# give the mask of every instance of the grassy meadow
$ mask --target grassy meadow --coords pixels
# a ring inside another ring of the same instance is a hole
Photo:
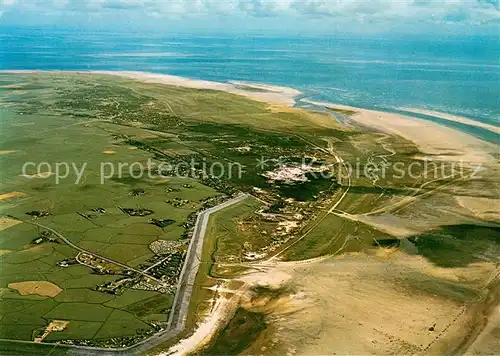
[[[148,246],[156,240],[185,240],[183,225],[191,214],[201,207],[201,200],[220,195],[215,190],[189,178],[162,179],[158,177],[152,178],[132,179],[125,168],[122,178],[113,177],[100,184],[100,164],[105,161],[116,167],[121,163],[139,162],[145,166],[152,154],[121,143],[115,138],[127,135],[132,138],[145,132],[114,124],[95,122],[75,114],[54,112],[49,109],[25,110],[19,108],[34,99],[48,105],[58,99],[53,87],[58,81],[23,85],[23,79],[9,76],[2,79],[0,98],[10,103],[2,106],[1,156],[2,166],[2,193],[19,192],[18,196],[10,197],[1,201],[1,215],[24,220],[29,220],[57,231],[79,247],[136,268],[155,255]],[[2,225],[0,244],[1,285],[0,322],[0,338],[23,340],[30,340],[52,320],[69,320],[68,326],[64,331],[51,333],[45,341],[93,339],[134,336],[138,331],[153,330],[151,323],[165,322],[173,299],[173,294],[127,288],[123,294],[117,296],[93,290],[97,285],[116,280],[120,275],[99,275],[87,266],[79,264],[62,267],[56,264],[61,261],[75,258],[78,251],[60,241],[33,244],[44,228],[24,222],[6,228]],[[55,296],[22,295],[8,287],[11,282],[48,281],[63,290]],[[58,162],[74,163],[79,169],[86,164],[81,180],[76,185],[77,176],[74,171],[59,181],[47,172],[54,171]],[[151,209],[153,214],[146,216],[129,216],[118,208]],[[149,223],[150,218],[176,220],[172,225],[160,228]],[[46,163],[40,175],[35,166],[30,166],[23,172],[25,162]],[[176,207],[164,201],[178,198],[190,201],[181,207]],[[26,212],[43,211],[50,214],[33,220]],[[20,81],[23,88],[22,94],[11,87]],[[106,213],[94,213],[95,208],[103,208]],[[141,195],[133,195],[136,190],[141,191]],[[97,215],[90,219],[85,216]]]
[[[411,247],[412,251],[443,267],[455,267],[497,257],[498,228],[472,224],[425,228],[427,233],[415,234],[402,241],[372,222],[379,218],[406,218],[405,223],[418,220],[413,216],[441,215],[445,208],[427,215],[427,207],[414,204],[416,196],[433,205],[432,192],[455,180],[393,179],[394,168],[388,165],[384,176],[365,168],[398,161],[406,165],[419,159],[419,149],[409,140],[338,123],[331,113],[310,111],[253,101],[244,97],[211,90],[191,89],[147,83],[112,76],[77,73],[0,74],[1,155],[0,228],[0,339],[33,340],[53,319],[70,321],[65,330],[48,334],[45,341],[92,340],[101,344],[111,338],[130,338],[154,332],[156,325],[164,325],[173,299],[173,291],[161,292],[126,285],[117,296],[95,288],[123,278],[125,268],[142,270],[155,259],[154,244],[181,241],[187,245],[193,214],[223,196],[242,191],[253,196],[211,215],[187,324],[192,328],[197,318],[207,312],[213,292],[207,288],[215,285],[218,278],[229,278],[247,271],[246,264],[273,256],[292,261],[351,252],[361,252],[383,247]],[[238,347],[227,342],[228,338],[248,332],[252,337],[265,325],[260,316],[240,310],[230,326],[219,334],[221,341],[209,349],[211,353],[239,351]],[[312,174],[300,182],[273,181],[265,174],[279,172],[280,164],[297,168],[304,159],[332,168],[333,175],[319,178]],[[98,273],[82,262],[60,267],[60,261],[74,260],[79,252],[77,247],[114,261],[105,265],[115,270],[116,274]],[[53,284],[51,292],[27,293],[8,287],[13,283],[47,281]],[[240,168],[206,175],[184,163],[192,161],[210,166],[215,163]],[[72,244],[60,240],[35,243],[49,229],[55,230]],[[58,180],[52,173],[60,162],[70,163],[70,170],[60,167],[67,176]],[[173,171],[161,172],[158,167],[163,164],[184,166],[179,177]],[[432,282],[424,281],[417,288],[433,291]],[[348,165],[354,169],[349,180],[341,176]],[[137,177],[138,165],[148,168],[150,173]],[[143,216],[129,214],[127,209],[150,212]],[[174,222],[160,226],[151,223],[151,219]],[[467,292],[446,287],[450,295],[460,294]],[[446,212],[448,219],[464,212]],[[359,219],[369,215],[373,220]]]

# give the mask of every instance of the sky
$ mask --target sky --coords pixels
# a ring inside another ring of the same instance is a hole
[[[0,26],[19,27],[38,27],[86,29],[116,31],[227,32],[246,32],[270,34],[388,33],[431,34],[498,34],[500,29],[500,0],[280,0],[0,0]]]

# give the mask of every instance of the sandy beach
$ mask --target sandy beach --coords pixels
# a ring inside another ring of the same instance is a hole
[[[431,155],[434,160],[455,161],[490,164],[496,162],[494,156],[498,151],[498,146],[484,141],[464,132],[426,120],[386,112],[370,110],[343,105],[311,101],[305,99],[301,101],[329,108],[356,111],[349,119],[360,125],[391,134],[399,135],[415,143],[425,155]],[[256,83],[233,81],[225,83],[193,79],[170,75],[142,72],[118,71],[94,71],[91,73],[119,76],[151,83],[160,83],[191,88],[217,90],[244,96],[256,100],[272,104],[293,107],[296,103],[295,98],[302,93],[293,88]],[[479,122],[442,113],[436,113],[423,110],[409,109],[417,113],[426,113],[449,120],[485,128],[493,132],[500,132],[499,128]]]
[[[489,164],[497,162],[494,155],[498,153],[498,146],[484,141],[464,132],[429,121],[399,114],[371,110],[337,104],[302,99],[303,102],[327,108],[355,111],[357,113],[350,116],[349,120],[356,124],[390,134],[395,134],[403,137],[415,143],[425,155],[431,155],[433,160],[458,161]],[[96,74],[118,76],[148,83],[154,83],[198,89],[218,90],[247,97],[251,99],[283,107],[293,107],[296,103],[296,97],[302,93],[293,88],[271,85],[238,81],[230,81],[226,83],[186,78],[172,75],[133,71],[75,71],[79,73],[92,73]],[[404,109],[417,113],[427,114],[453,121],[484,128],[496,133],[500,132],[499,128],[491,125],[447,114],[417,109]],[[44,71],[28,70],[0,71],[6,73],[35,73]],[[62,73],[66,71],[55,71]]]
[[[216,90],[244,96],[259,101],[282,105],[293,106],[295,103],[295,97],[302,93],[296,89],[265,84],[236,81],[232,81],[225,83],[188,78],[164,74],[134,71],[50,71],[53,73],[87,73],[117,76],[141,81],[147,83],[155,83],[197,89],[201,89]],[[9,70],[7,71],[0,71],[0,73],[20,73],[18,74],[29,73],[46,72],[48,71],[26,70]]]
[[[394,350],[403,354],[420,353],[428,351],[439,353],[464,335],[461,324],[455,322],[459,319],[465,326],[472,316],[468,314],[465,304],[422,291],[415,295],[409,292],[406,286],[425,282],[438,275],[440,284],[463,280],[475,283],[476,279],[485,279],[492,274],[493,265],[488,263],[477,265],[473,270],[437,268],[422,258],[382,249],[382,254],[348,254],[315,262],[281,263],[257,266],[264,271],[235,278],[243,287],[219,294],[210,313],[200,320],[195,331],[162,355],[182,355],[206,345],[238,305],[252,299],[251,288],[262,285],[277,287],[285,286],[293,280],[296,295],[286,296],[295,302],[287,307],[280,305],[269,311],[269,317],[282,343],[278,344],[269,341],[264,334],[255,344],[259,346],[276,347],[273,354],[318,354],[328,349],[347,354],[389,353]],[[302,101],[327,108],[354,111],[347,119],[357,126],[392,135],[398,135],[416,144],[423,155],[429,155],[434,160],[461,161],[492,166],[497,164],[498,146],[484,141],[464,132],[426,120],[403,115],[328,103],[303,100]],[[77,73],[117,76],[144,82],[198,89],[216,90],[243,96],[269,104],[270,110],[303,110],[293,107],[300,92],[296,89],[263,84],[234,81],[223,83],[192,79],[162,74],[126,71],[78,71]],[[475,215],[493,218],[498,201],[497,197],[461,195],[456,200]],[[356,220],[383,230],[389,225],[391,234],[400,237],[412,235],[419,231],[398,227],[396,218],[384,220],[365,216]],[[415,109],[404,109],[417,113],[428,114],[445,119],[484,128],[499,133],[498,127],[451,115]],[[447,333],[447,338],[436,342],[438,333]],[[37,73],[40,71],[2,71],[10,73]],[[103,154],[114,154],[114,150],[106,149]],[[478,193],[484,186],[483,182],[479,182]],[[400,319],[408,320],[407,324],[400,323]],[[389,259],[391,268],[386,268]],[[71,72],[55,71],[62,74]]]
[[[433,160],[454,161],[462,161],[466,163],[481,163],[490,164],[496,162],[494,156],[498,151],[498,146],[484,141],[464,132],[426,120],[406,116],[398,114],[358,108],[350,106],[305,100],[301,101],[309,103],[317,106],[321,106],[332,109],[355,111],[356,113],[350,116],[349,120],[357,124],[390,134],[398,135],[407,139],[415,143],[424,154],[431,156]]]

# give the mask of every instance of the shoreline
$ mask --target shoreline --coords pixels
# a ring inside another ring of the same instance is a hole
[[[193,79],[184,77],[158,73],[135,71],[122,71],[92,70],[88,71],[74,70],[0,70],[0,73],[15,74],[57,73],[87,74],[108,75],[137,80],[146,83],[154,83],[196,89],[201,89],[221,91],[233,94],[244,96],[257,101],[293,107],[296,103],[295,98],[303,92],[292,88],[258,83],[239,81],[230,81],[226,83],[197,79]],[[242,88],[249,88],[246,90]]]
[[[463,124],[484,129],[496,134],[500,135],[500,127],[489,124],[482,122],[473,120],[465,117],[432,110],[404,107],[402,107],[397,110],[402,110],[407,112],[425,115],[449,121]]]
[[[303,93],[293,88],[252,82],[240,81],[217,82],[149,72],[133,71],[123,71],[93,70],[87,71],[51,70],[0,70],[0,73],[21,74],[50,73],[61,74],[65,73],[107,75],[135,80],[145,83],[154,83],[188,88],[220,91],[242,96],[261,102],[288,107],[295,107],[298,102],[310,104],[328,109],[353,111],[355,113],[348,116],[347,121],[355,124],[359,127],[364,127],[388,134],[396,134],[416,144],[424,155],[428,155],[437,160],[458,161],[463,161],[471,163],[493,163],[497,161],[494,156],[498,151],[498,145],[477,137],[471,134],[449,126],[432,121],[397,113],[373,110],[339,104],[296,98]],[[408,112],[431,115],[446,121],[456,122],[485,129],[493,133],[500,133],[500,128],[473,120],[444,113],[415,109],[407,109]],[[298,109],[307,110],[299,107]]]
[[[355,113],[349,116],[348,120],[360,126],[370,128],[383,133],[398,135],[416,144],[421,149],[423,154],[431,156],[434,160],[459,161],[463,161],[466,163],[492,163],[496,162],[493,155],[498,152],[498,145],[493,144],[467,133],[454,128],[431,121],[395,113],[365,109],[345,105],[314,101],[306,99],[300,100],[306,103],[331,109],[354,111]]]
[[[486,142],[466,133],[441,124],[400,114],[364,109],[350,106],[310,101],[305,98],[300,101],[327,108],[353,111],[348,116],[348,121],[355,123],[358,127],[365,127],[388,134],[398,135],[415,143],[423,154],[428,154],[434,159],[452,161],[464,160],[468,162],[490,163],[495,162],[491,154],[498,150],[498,146]],[[251,99],[273,104],[279,104],[291,107],[296,103],[295,98],[301,93],[294,89],[283,87],[270,86],[263,84],[240,82],[220,83],[159,74],[141,72],[79,71],[0,71],[4,73],[23,73],[86,74],[109,75],[137,80],[146,83],[154,83],[198,89],[217,90],[247,97]],[[219,324],[223,318],[224,309],[229,305],[219,299],[216,303],[215,312],[211,314],[195,328],[195,333],[192,339],[182,339],[178,345],[185,347],[198,345],[214,334],[219,328]],[[183,351],[172,347],[171,352]],[[248,90],[242,89],[247,86]]]
[[[242,81],[217,82],[149,72],[131,71],[78,71],[56,70],[52,71],[44,70],[0,70],[0,73],[23,74],[46,73],[60,73],[108,75],[136,80],[145,83],[154,83],[189,88],[221,91],[246,97],[253,100],[279,106],[295,107],[298,102],[310,104],[329,109],[338,109],[356,112],[347,117],[347,121],[355,124],[359,127],[369,128],[381,132],[398,135],[414,143],[421,149],[424,155],[429,155],[434,160],[463,161],[473,163],[495,163],[494,154],[498,152],[498,145],[487,141],[460,130],[435,122],[401,114],[367,109],[345,105],[311,100],[305,98],[297,100],[298,96],[303,93],[294,88]],[[464,124],[480,127],[495,133],[494,129],[500,132],[500,128],[473,120],[443,113],[432,112],[435,117]],[[416,113],[425,113],[418,109],[408,109]]]

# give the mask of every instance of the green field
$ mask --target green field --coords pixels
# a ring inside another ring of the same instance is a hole
[[[412,219],[412,197],[433,192],[453,179],[428,183],[421,179],[390,179],[365,170],[371,166],[381,167],[388,162],[414,162],[419,152],[414,144],[400,137],[371,132],[340,124],[330,112],[316,112],[253,101],[241,96],[209,90],[190,89],[147,83],[111,76],[73,73],[37,73],[0,75],[0,96],[2,124],[0,143],[2,170],[0,214],[2,218],[0,245],[0,338],[32,340],[53,320],[69,320],[66,330],[51,333],[45,341],[90,342],[100,346],[114,346],[155,331],[157,325],[165,326],[174,296],[175,284],[197,211],[217,204],[221,197],[241,192],[254,196],[211,216],[187,323],[192,327],[197,316],[206,310],[210,292],[204,287],[213,285],[215,278],[227,278],[245,272],[252,262],[276,256],[286,260],[300,260],[327,255],[365,251],[386,245],[404,247],[394,236],[340,214],[390,214],[402,211]],[[448,267],[484,260],[499,251],[489,248],[496,243],[495,230],[472,225],[463,230],[461,226],[452,226],[409,238],[405,243],[436,264]],[[177,265],[169,260],[158,269],[173,274],[144,277],[139,273],[160,259],[159,246],[177,246]],[[21,292],[9,287],[10,283],[45,281],[54,284],[50,292]],[[305,166],[312,169],[296,180],[278,178]],[[438,288],[453,296],[455,286],[435,286],[423,281],[420,287],[424,291]],[[233,350],[224,340],[213,352]],[[238,335],[254,327],[230,327]],[[348,165],[354,168],[349,180],[343,177]],[[390,166],[384,174],[390,178],[395,173]],[[58,166],[63,177],[52,174]],[[160,283],[170,283],[168,288],[159,288]],[[110,338],[116,338],[115,344],[106,344]],[[472,241],[478,233],[482,238]]]
[[[255,221],[254,212],[263,204],[254,199],[250,198],[240,203],[216,213],[212,216],[207,232],[207,250],[212,252],[207,262],[212,262],[210,266],[209,275],[216,277],[226,274],[231,274],[231,268],[226,267],[224,263],[231,264],[236,264],[243,261],[241,254],[244,250],[243,244],[257,244],[263,240],[254,234],[244,231],[239,223],[243,221]]]
[[[55,88],[59,85],[72,86],[71,80],[59,81],[56,76],[47,76],[43,81],[30,77],[33,84],[24,85],[25,93],[19,96],[14,89],[0,88],[2,125],[1,146],[2,174],[1,194],[16,192],[23,193],[1,201],[0,214],[27,221],[1,231],[0,248],[3,252],[0,258],[1,269],[0,338],[30,340],[52,320],[69,320],[69,327],[62,332],[52,332],[46,340],[106,339],[118,336],[135,336],[137,331],[152,330],[151,322],[165,322],[174,294],[125,288],[122,295],[114,295],[93,290],[96,286],[122,278],[123,269],[115,266],[118,274],[98,275],[85,265],[75,264],[65,267],[57,266],[58,262],[75,258],[79,252],[61,241],[34,244],[34,240],[47,228],[53,229],[81,248],[135,268],[155,256],[148,246],[156,240],[181,240],[186,238],[184,225],[191,214],[202,207],[202,200],[220,195],[215,189],[200,184],[195,178],[179,178],[163,179],[159,177],[132,179],[126,170],[121,177],[113,177],[100,184],[101,161],[111,164],[139,162],[145,165],[152,154],[121,142],[117,137],[143,135],[146,131],[108,122],[94,122],[85,116],[93,111],[85,109],[62,112],[56,108],[62,105],[62,94]],[[22,169],[24,162],[49,163],[41,171],[54,170],[57,163],[68,162],[80,167],[86,163],[85,171],[77,185],[74,171],[56,183],[55,176],[37,177],[37,168],[31,165],[24,173]],[[21,295],[15,290],[8,288],[9,282],[48,281],[63,290],[55,296]],[[129,216],[118,208],[151,209],[153,214],[146,216]],[[171,219],[176,222],[162,229],[148,222],[152,219]],[[2,75],[2,84],[23,82],[28,78]],[[176,207],[164,202],[176,198],[190,200],[183,207]],[[50,215],[33,219],[25,213],[32,211],[47,211]],[[156,299],[162,308],[151,307],[147,303]],[[94,213],[95,208],[103,208],[105,213]],[[141,195],[134,195],[133,191],[140,191]]]
[[[3,127],[0,146],[3,171],[2,194],[13,195],[2,201],[0,213],[25,222],[6,228],[0,241],[4,303],[50,303],[51,308],[36,316],[19,338],[29,340],[53,319],[70,320],[70,327],[60,334],[52,333],[47,340],[82,339],[104,339],[121,335],[119,323],[133,327],[124,336],[150,327],[151,321],[165,322],[173,295],[131,289],[130,284],[120,288],[120,296],[94,290],[99,286],[105,286],[123,279],[124,265],[139,269],[149,265],[155,256],[149,245],[159,240],[174,241],[188,238],[186,224],[207,199],[239,190],[252,192],[255,187],[265,190],[270,205],[287,198],[310,202],[307,208],[294,207],[287,214],[300,211],[306,216],[313,211],[316,197],[336,188],[329,179],[311,179],[298,189],[272,184],[262,174],[283,156],[295,165],[305,154],[314,153],[316,159],[329,164],[334,158],[318,150],[318,146],[325,146],[322,136],[348,137],[353,132],[339,126],[330,114],[274,107],[230,94],[142,83],[124,79],[97,75],[40,73],[27,75],[2,75],[0,81]],[[263,221],[253,212],[263,204],[249,199],[245,211],[249,212],[243,226],[215,239],[217,249],[210,258],[214,260],[213,275],[235,272],[239,267],[224,270],[219,267],[225,262],[243,261],[247,253],[263,249],[271,243],[284,243],[270,234],[263,233],[255,226],[263,226],[269,233],[279,226],[278,221]],[[193,160],[209,165],[217,161],[237,165],[219,179],[217,170],[203,175],[186,169],[182,178],[169,175],[166,179],[148,165],[176,164]],[[8,288],[10,282],[48,281],[62,290],[55,296],[22,295]],[[74,260],[79,252],[73,246],[113,261],[103,266],[114,274],[98,274],[84,264],[57,265],[64,260]],[[154,173],[136,178],[137,169],[118,169],[118,164],[135,162],[152,169]],[[48,228],[64,237],[74,246],[60,240],[34,243]],[[57,180],[56,175],[50,175],[62,161],[71,164],[66,176]],[[123,209],[149,209],[153,213],[147,216],[129,216]],[[150,224],[150,219],[170,219],[175,222],[162,228]],[[241,206],[226,213],[233,222],[241,216]],[[8,317],[1,332],[9,339],[12,332]],[[16,315],[25,313],[24,304],[7,310]],[[49,213],[36,219],[25,214],[32,211]],[[270,167],[257,167],[259,158],[272,162]],[[131,317],[113,317],[113,310],[118,310]],[[22,171],[26,161],[34,163]],[[228,228],[221,220],[220,229]],[[36,165],[47,162],[40,170]]]

